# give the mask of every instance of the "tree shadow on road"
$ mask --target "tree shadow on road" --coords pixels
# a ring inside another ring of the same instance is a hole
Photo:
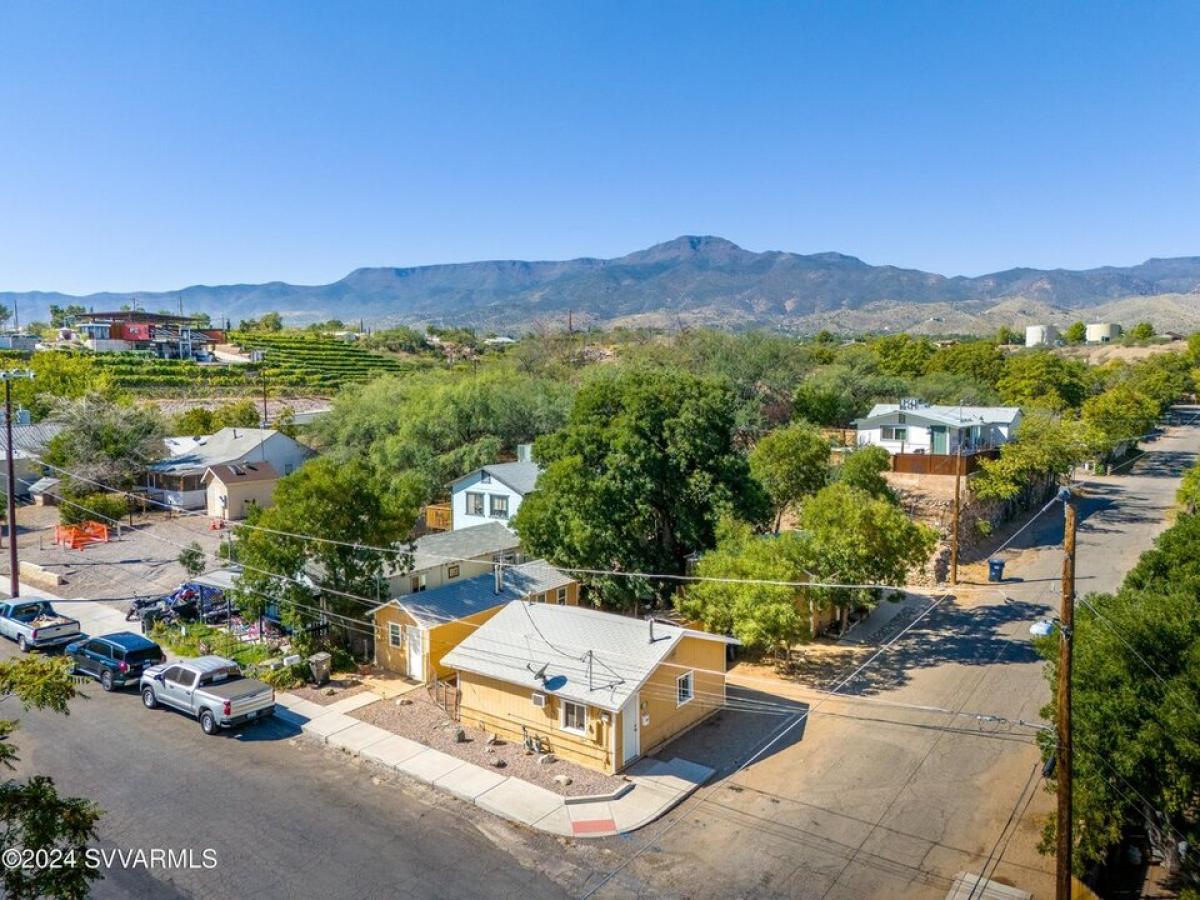
[[[830,690],[841,685],[837,692],[850,695],[873,695],[900,687],[911,681],[911,671],[954,663],[968,665],[1026,664],[1037,661],[1038,657],[1026,635],[1019,633],[1012,637],[1004,635],[1015,623],[1024,622],[1044,614],[1045,608],[1039,604],[1010,600],[1001,604],[962,608],[950,597],[884,650],[862,672],[855,672],[855,665],[863,665],[879,648],[869,645],[854,648],[854,654],[842,658],[841,665],[817,666],[808,671],[801,669],[796,672],[796,682],[817,689]]]

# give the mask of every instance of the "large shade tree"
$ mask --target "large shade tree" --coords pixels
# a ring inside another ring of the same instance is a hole
[[[408,563],[402,542],[416,519],[420,489],[410,477],[383,482],[362,462],[339,463],[326,457],[311,461],[278,483],[272,507],[255,512],[236,532],[235,557],[244,568],[236,589],[240,608],[250,615],[260,614],[266,605],[274,602],[290,625],[303,626],[319,618],[319,610],[334,613],[336,623],[364,619],[364,600],[375,598],[382,579]]]
[[[640,368],[601,372],[579,390],[566,427],[535,442],[534,457],[544,468],[536,490],[524,500],[513,522],[527,552],[569,567],[632,572],[682,574],[690,554],[713,547],[717,520],[726,509],[748,521],[761,524],[769,514],[765,495],[750,473],[746,458],[733,446],[734,406],[729,389],[722,383],[673,370]],[[674,584],[598,574],[587,579],[611,605],[624,606],[670,595]]]
[[[804,497],[815,493],[828,482],[830,462],[830,443],[814,426],[800,422],[776,430],[763,437],[755,446],[749,456],[751,472],[766,492],[771,504],[775,531],[779,531],[784,511]]]

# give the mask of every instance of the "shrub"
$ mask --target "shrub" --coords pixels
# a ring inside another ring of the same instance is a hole
[[[74,525],[90,520],[94,520],[106,525],[115,525],[128,513],[128,504],[125,495],[106,493],[95,493],[72,497],[66,497],[61,501],[59,511],[61,524]]]

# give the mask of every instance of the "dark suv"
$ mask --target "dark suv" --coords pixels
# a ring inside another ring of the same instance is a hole
[[[144,668],[164,661],[165,657],[159,645],[140,635],[130,632],[121,632],[73,642],[66,647],[65,653],[72,661],[76,671],[97,678],[106,692],[118,687],[138,683]]]

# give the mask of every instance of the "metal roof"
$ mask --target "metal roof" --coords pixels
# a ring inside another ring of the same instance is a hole
[[[437,588],[401,596],[373,609],[371,614],[388,605],[394,605],[406,611],[420,624],[430,627],[467,617],[502,604],[567,586],[575,579],[543,561],[539,560],[518,566],[505,567],[503,573],[503,588],[498,594],[495,589],[495,577],[493,573],[464,578]]]
[[[464,475],[454,480],[450,485],[455,485],[481,472],[485,472],[523,496],[535,490],[538,478],[541,473],[541,467],[535,463],[515,461],[487,465]]]
[[[511,603],[478,628],[441,660],[445,666],[514,684],[533,692],[545,693],[616,712],[669,656],[685,634],[727,643],[737,643],[723,636],[688,630],[672,624],[647,621],[581,607],[516,601]]]
[[[31,424],[21,425],[14,422],[12,430],[13,436],[14,458],[28,458],[42,455],[51,439],[61,432],[64,427],[62,423],[45,421]],[[4,446],[6,442],[1,428],[0,431],[0,447]]]
[[[414,554],[412,571],[420,571],[446,563],[484,557],[517,549],[521,544],[517,535],[500,522],[487,522],[482,524],[456,530],[425,535],[413,542]]]
[[[1019,407],[995,407],[934,405],[904,406],[894,403],[880,403],[875,405],[865,417],[855,420],[856,425],[868,424],[877,419],[886,418],[898,413],[956,427],[962,427],[981,424],[1012,424],[1020,415],[1021,411]]]
[[[164,439],[171,456],[151,465],[149,470],[157,474],[174,475],[202,474],[210,467],[221,464],[241,461],[278,432],[274,429],[226,427],[211,435],[190,437],[171,437]]]

